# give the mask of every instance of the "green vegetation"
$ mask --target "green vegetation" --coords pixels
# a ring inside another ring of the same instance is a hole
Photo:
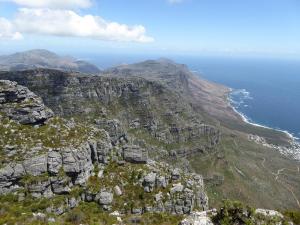
[[[189,159],[196,172],[204,175],[204,181],[209,198],[211,207],[219,207],[223,199],[237,199],[258,208],[281,209],[281,210],[298,208],[297,200],[294,196],[300,196],[300,179],[298,169],[299,164],[284,157],[276,150],[260,146],[254,142],[248,141],[246,137],[234,135],[226,134],[229,131],[224,131],[221,141],[215,150],[207,154],[198,154]]]
[[[222,207],[220,208],[215,216],[213,216],[212,220],[215,225],[231,225],[235,224],[242,225],[254,225],[258,224],[271,225],[275,225],[281,222],[281,224],[286,225],[288,224],[288,221],[277,216],[269,217],[271,216],[265,216],[261,214],[255,214],[255,210],[252,208],[248,206],[241,203],[241,202],[225,200],[223,203]]]
[[[289,211],[285,211],[284,213],[284,217],[285,216],[290,219],[293,223],[297,225],[300,224],[300,213],[299,209],[298,211],[287,210]]]
[[[22,125],[6,118],[0,117],[0,131],[1,135],[0,144],[0,166],[11,161],[21,161],[26,154],[33,154],[37,155],[47,151],[50,148],[60,148],[70,146],[76,147],[88,140],[88,137],[101,138],[102,133],[93,129],[90,125],[86,124],[68,122],[67,120],[57,117],[50,119],[46,125],[37,127],[33,127],[30,125]]]

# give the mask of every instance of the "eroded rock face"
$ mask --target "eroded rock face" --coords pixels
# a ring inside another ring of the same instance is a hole
[[[147,150],[135,145],[127,145],[123,147],[123,157],[125,161],[133,163],[146,163],[148,158],[148,152]]]
[[[110,210],[117,196],[126,195],[126,183],[121,182],[118,186],[114,186],[109,188],[98,186],[89,190],[90,178],[101,179],[111,178],[115,173],[107,174],[106,168],[112,164],[121,167],[130,163],[139,164],[148,164],[149,160],[148,150],[152,149],[143,140],[136,137],[132,139],[131,133],[127,130],[129,123],[133,124],[131,129],[140,129],[155,138],[167,143],[175,143],[183,141],[197,140],[204,135],[212,137],[219,134],[214,128],[200,125],[190,129],[190,125],[185,125],[179,115],[182,111],[183,106],[177,107],[177,102],[169,98],[169,92],[164,93],[161,85],[141,79],[125,80],[112,78],[71,76],[67,77],[61,76],[60,72],[52,72],[59,75],[52,80],[51,73],[48,77],[41,73],[42,78],[47,77],[44,85],[56,84],[60,87],[55,90],[58,94],[48,99],[43,96],[46,102],[53,107],[53,110],[61,110],[60,115],[87,114],[91,112],[98,113],[98,107],[93,108],[93,103],[84,108],[82,102],[92,101],[105,106],[113,105],[116,101],[122,112],[115,117],[119,119],[109,119],[101,113],[101,119],[96,119],[92,126],[96,130],[104,129],[102,137],[90,135],[80,143],[42,149],[38,152],[33,151],[32,157],[25,157],[22,162],[8,164],[0,170],[0,193],[7,193],[26,188],[29,193],[37,198],[43,197],[50,198],[56,195],[66,195],[72,193],[73,187],[80,187],[83,191],[79,197],[66,199],[66,205],[59,206],[49,211],[59,215],[63,213],[68,209],[75,207],[80,201],[95,201],[105,209]],[[142,207],[129,209],[134,214],[141,214],[145,212],[163,212],[177,214],[188,214],[196,207],[204,210],[208,205],[202,178],[185,174],[179,169],[171,169],[164,172],[154,167],[145,174],[141,174],[141,180],[134,181],[156,200],[153,204]],[[23,124],[42,124],[52,115],[42,103],[41,99],[25,88],[14,83],[5,81],[3,85],[10,85],[13,91],[9,88],[5,91],[0,92],[0,100],[1,106],[5,105],[8,107],[1,107],[0,111],[9,117]],[[162,123],[166,108],[171,110],[170,115],[164,119],[169,120],[181,120],[180,124],[174,126],[170,123]],[[71,120],[66,127],[73,127],[75,122]],[[18,111],[19,103],[22,110],[28,110],[23,114]],[[161,130],[166,132],[163,138],[159,135]],[[37,80],[32,79],[32,88]],[[151,103],[153,96],[157,96],[155,101]],[[146,165],[136,165],[142,169]],[[75,104],[68,104],[74,100]],[[154,192],[160,190],[156,196]],[[165,110],[159,111],[162,106]],[[154,112],[153,107],[159,112]]]
[[[0,80],[0,112],[4,113],[10,118],[22,124],[39,124],[43,123],[53,116],[53,112],[48,108],[44,105],[42,99],[36,95],[27,88],[23,86],[18,85],[16,82],[12,82],[7,80]]]

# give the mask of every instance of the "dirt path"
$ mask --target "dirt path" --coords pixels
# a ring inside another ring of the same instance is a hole
[[[296,172],[300,173],[300,169],[298,165],[297,170],[295,170],[284,168],[279,169],[276,173],[272,172],[271,173],[265,165],[266,160],[264,157],[263,160],[261,163],[262,167],[265,169],[274,176],[275,181],[277,181],[279,183],[286,189],[290,192],[292,196],[295,200],[299,208],[300,208],[300,202],[293,190],[293,189],[290,185],[285,182],[281,180],[279,176],[282,175],[285,170],[289,171]]]
[[[279,182],[283,186],[291,193],[297,204],[300,209],[300,203],[291,186],[286,183],[285,183],[282,181],[278,179],[277,182]]]

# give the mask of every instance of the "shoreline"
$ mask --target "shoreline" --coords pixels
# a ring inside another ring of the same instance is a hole
[[[249,134],[248,139],[255,142],[256,143],[264,146],[270,148],[277,149],[281,154],[298,161],[300,161],[300,145],[299,138],[296,137],[287,131],[282,130],[255,123],[251,122],[244,114],[240,112],[232,105],[232,101],[230,97],[230,93],[234,90],[231,88],[229,88],[229,91],[227,96],[227,100],[228,104],[237,115],[246,123],[250,125],[267,129],[272,130],[278,131],[284,133],[290,140],[290,147],[281,146],[267,143],[264,138],[256,135]]]
[[[230,95],[234,89],[230,88],[229,89],[227,96],[227,100],[229,105],[237,115],[239,115],[243,121],[244,122],[250,125],[267,129],[281,132],[288,136],[292,141],[296,141],[297,142],[300,138],[296,137],[288,131],[279,129],[277,128],[268,127],[268,126],[253,122],[252,122],[248,119],[246,115],[245,115],[241,112],[236,109],[232,103],[232,98],[231,100]]]

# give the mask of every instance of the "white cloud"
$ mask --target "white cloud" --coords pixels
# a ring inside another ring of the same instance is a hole
[[[22,37],[21,33],[15,31],[14,28],[13,24],[8,20],[0,17],[0,39],[7,39],[18,40],[22,39]]]
[[[6,0],[12,2],[13,2],[18,5],[31,8],[44,8],[61,9],[80,8],[88,8],[92,5],[90,0]]]
[[[36,9],[23,8],[19,10],[14,21],[15,28],[22,33],[41,34],[46,35],[65,36],[82,37],[112,41],[131,41],[144,43],[153,41],[153,38],[146,36],[146,31],[144,27],[140,25],[130,27],[124,24],[120,24],[115,22],[109,22],[98,16],[87,15],[81,16],[73,11],[69,10]]]

